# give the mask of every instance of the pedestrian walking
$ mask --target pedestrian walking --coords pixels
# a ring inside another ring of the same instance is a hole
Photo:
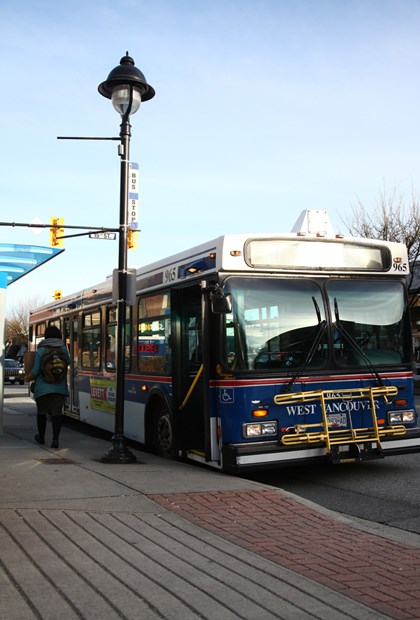
[[[70,362],[70,358],[67,348],[63,342],[60,330],[55,326],[50,325],[45,329],[44,339],[40,343],[36,352],[33,368],[26,378],[27,381],[35,380],[34,395],[37,407],[37,424],[38,432],[35,436],[35,441],[41,445],[45,444],[45,435],[48,415],[51,416],[53,435],[51,447],[56,450],[59,446],[59,437],[62,424],[62,414],[65,398],[69,394],[67,384],[67,368]]]

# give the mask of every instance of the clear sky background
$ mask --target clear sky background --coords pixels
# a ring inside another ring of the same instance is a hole
[[[96,89],[128,51],[157,93],[154,99],[144,103],[132,119],[131,160],[140,163],[140,232],[138,250],[128,252],[129,267],[140,266],[229,232],[289,232],[303,208],[327,209],[337,231],[347,231],[341,219],[349,215],[359,199],[372,210],[382,188],[397,186],[407,196],[420,189],[420,0],[88,0],[0,0],[0,193],[2,222],[30,222],[36,217],[48,225],[50,216],[62,216],[67,225],[117,227],[119,219],[119,171],[118,142],[57,141],[57,136],[118,136],[120,119],[110,103]],[[93,240],[84,237],[66,240],[64,253],[7,288],[8,310],[34,296],[47,303],[58,288],[66,295],[100,282],[118,265],[118,242]],[[37,234],[27,228],[0,227],[0,242],[49,245],[48,228]]]

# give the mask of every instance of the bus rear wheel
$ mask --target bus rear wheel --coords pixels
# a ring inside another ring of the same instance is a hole
[[[170,412],[167,406],[163,403],[161,403],[155,412],[154,419],[154,444],[157,455],[172,459],[175,455],[174,442],[174,433],[172,420]]]

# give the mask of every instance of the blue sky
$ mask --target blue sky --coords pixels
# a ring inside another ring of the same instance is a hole
[[[78,1],[0,0],[0,73],[2,84],[0,103],[0,192],[2,221],[29,222],[37,217],[48,225],[50,216],[63,216],[67,225],[117,227],[119,216],[119,160],[116,142],[57,141],[57,136],[118,136],[120,119],[109,101],[98,94],[97,87],[128,51],[157,93],[132,118],[131,159],[140,165],[140,232],[138,250],[128,252],[129,267],[146,264],[228,232],[289,232],[303,208],[327,209],[337,230],[346,231],[341,217],[347,217],[359,199],[372,210],[384,183],[408,195],[420,189],[420,36],[420,1],[412,0],[102,0]],[[118,265],[118,243],[80,238],[65,240],[65,253],[7,288],[8,309],[34,296],[47,303],[57,288],[66,295],[101,281]],[[48,229],[38,234],[24,228],[0,228],[0,241],[49,245]]]

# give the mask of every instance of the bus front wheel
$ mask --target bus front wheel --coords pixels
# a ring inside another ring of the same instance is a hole
[[[172,419],[168,407],[163,403],[161,403],[155,412],[154,419],[154,444],[157,455],[169,458],[175,457],[174,442],[174,435]]]

